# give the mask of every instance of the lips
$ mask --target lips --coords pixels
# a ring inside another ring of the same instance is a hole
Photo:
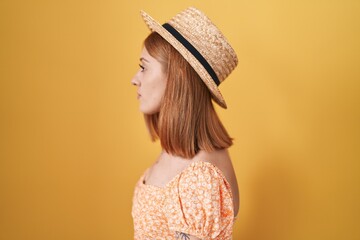
[[[139,93],[137,93],[137,98],[138,100],[141,96],[141,94]]]

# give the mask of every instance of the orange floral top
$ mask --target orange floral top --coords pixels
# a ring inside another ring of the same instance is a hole
[[[163,187],[144,184],[145,171],[137,183],[134,191],[132,213],[134,228],[134,239],[138,240],[151,239],[188,239],[185,234],[191,235],[203,239],[231,239],[234,220],[234,211],[232,194],[230,185],[220,170],[214,164],[207,162],[198,161],[192,163]]]

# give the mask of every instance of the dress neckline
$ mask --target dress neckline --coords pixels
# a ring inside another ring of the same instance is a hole
[[[215,165],[209,162],[201,161],[195,161],[191,163],[181,171],[177,174],[168,182],[163,186],[158,186],[150,184],[147,184],[143,181],[145,180],[145,176],[149,170],[151,168],[146,169],[146,170],[142,176],[141,179],[141,185],[150,187],[164,190],[168,188],[171,183],[178,179],[181,175],[190,170],[190,168],[196,165],[197,163],[202,164],[209,165],[216,170],[225,181],[230,187],[230,185],[226,178],[220,169]]]
[[[142,187],[150,188],[154,190],[163,191],[164,191],[176,180],[183,174],[187,171],[189,171],[191,167],[195,166],[196,164],[207,165],[208,165],[214,169],[221,177],[229,187],[229,193],[230,191],[232,205],[235,213],[234,204],[233,194],[232,191],[231,186],[223,173],[217,166],[210,162],[202,161],[195,161],[191,163],[187,166],[187,167],[177,174],[168,182],[163,186],[162,187],[154,185],[144,183],[146,173],[149,171],[150,167],[147,169],[145,171],[141,177],[140,179],[140,183]],[[234,221],[237,219],[238,215],[234,217]]]

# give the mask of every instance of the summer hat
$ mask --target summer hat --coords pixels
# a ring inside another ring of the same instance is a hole
[[[189,7],[176,15],[167,23],[161,25],[145,12],[141,10],[141,14],[145,22],[151,31],[157,32],[177,50],[195,70],[211,92],[213,98],[222,108],[227,108],[225,101],[218,88],[219,84],[225,80],[237,65],[238,61],[236,53],[220,31],[203,12],[193,7]]]

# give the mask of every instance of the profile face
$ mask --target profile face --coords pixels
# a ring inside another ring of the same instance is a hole
[[[166,84],[166,75],[163,70],[160,62],[151,56],[148,52],[145,47],[142,50],[140,58],[140,68],[131,81],[132,84],[138,87],[137,94],[138,92],[138,99],[140,103],[140,111],[145,114],[153,114],[159,112],[162,98],[165,92]]]

